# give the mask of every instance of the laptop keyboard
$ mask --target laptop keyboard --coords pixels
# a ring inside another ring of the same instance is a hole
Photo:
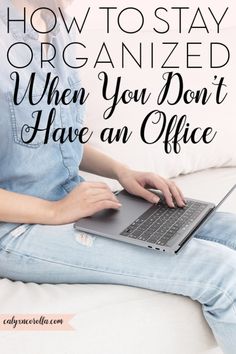
[[[187,205],[184,209],[178,208],[172,209],[168,207],[165,203],[161,202],[159,204],[151,206],[148,210],[128,226],[125,230],[121,232],[121,235],[130,237],[131,238],[149,242],[158,245],[162,246],[166,245],[171,238],[176,234],[179,229],[186,230],[191,227],[191,226],[196,219],[202,212],[206,208],[206,204],[199,202],[189,200]]]

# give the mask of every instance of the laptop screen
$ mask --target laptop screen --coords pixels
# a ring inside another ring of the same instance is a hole
[[[226,199],[224,199],[217,209],[217,212],[226,212],[235,213],[236,215],[236,186],[235,186]]]

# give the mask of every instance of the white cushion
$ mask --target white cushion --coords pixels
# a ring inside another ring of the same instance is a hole
[[[7,332],[2,334],[0,340],[1,348],[4,348],[4,354],[20,353],[31,354],[50,354],[55,353],[62,354],[66,353],[101,354],[107,353],[118,354],[142,354],[146,352],[150,354],[162,353],[169,354],[195,354],[216,347],[215,342],[201,312],[199,304],[181,296],[164,294],[136,288],[110,285],[39,285],[30,283],[26,284],[19,282],[14,283],[5,279],[0,281],[0,314],[8,313],[15,314],[45,313],[66,314],[73,314],[77,316],[70,322],[76,331],[70,332]]]

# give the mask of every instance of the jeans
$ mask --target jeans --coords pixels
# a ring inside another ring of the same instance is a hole
[[[216,213],[199,231],[195,236],[178,255],[171,255],[110,239],[81,233],[75,230],[72,224],[60,226],[31,225],[24,233],[17,237],[10,232],[0,239],[0,277],[27,282],[46,283],[90,283],[119,284],[138,287],[187,296],[201,303],[204,315],[218,342],[225,354],[235,354],[236,342],[236,215],[228,213]]]

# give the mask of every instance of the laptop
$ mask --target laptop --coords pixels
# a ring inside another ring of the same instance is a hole
[[[90,217],[83,218],[74,224],[75,229],[84,232],[89,233],[132,244],[162,252],[177,254],[191,239],[199,228],[204,225],[215,212],[231,194],[236,187],[235,184],[221,201],[218,205],[211,203],[189,198],[185,198],[187,202],[186,208],[169,208],[165,202],[162,194],[158,191],[154,191],[160,198],[159,204],[151,204],[143,199],[130,194],[124,190],[119,191],[115,193],[122,206],[119,210],[108,209],[99,212]]]

